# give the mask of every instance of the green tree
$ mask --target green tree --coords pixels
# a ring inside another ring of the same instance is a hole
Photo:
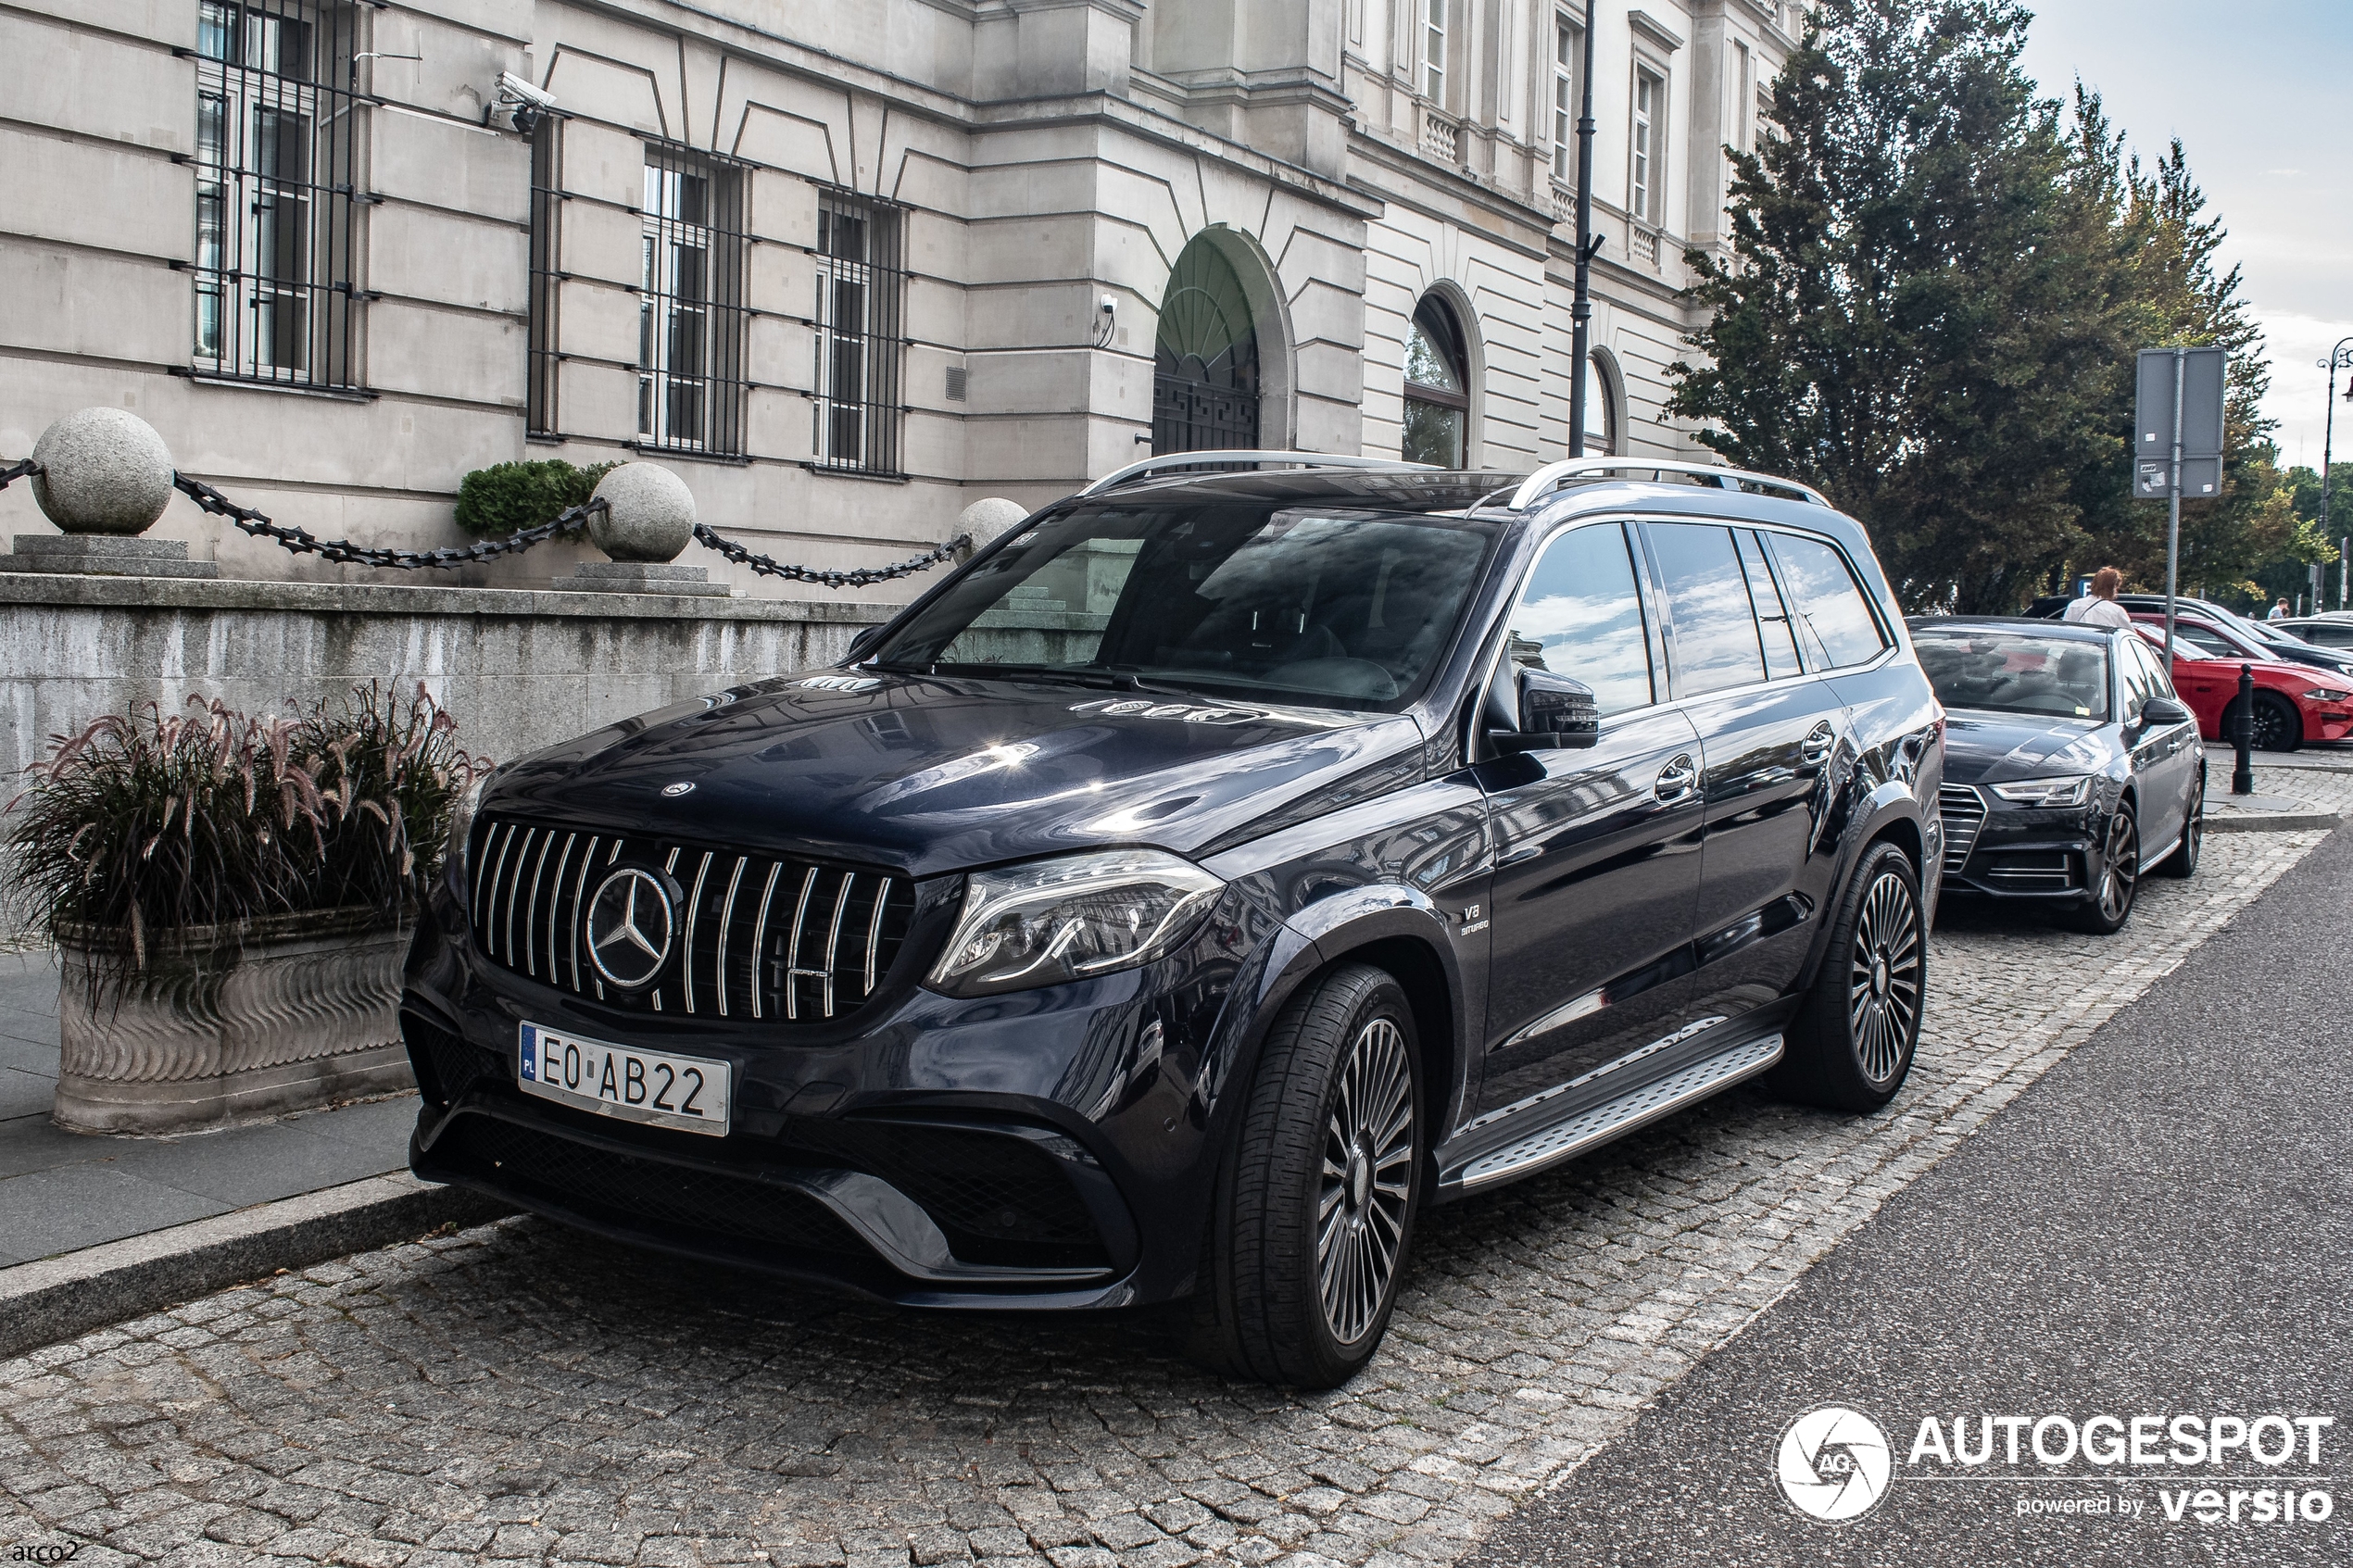
[[[2177,139],[2152,169],[2124,155],[2122,134],[2109,130],[2099,99],[2077,90],[2075,150],[2082,183],[2102,191],[2109,227],[2120,238],[2130,303],[2127,318],[2133,346],[2220,345],[2231,352],[2226,393],[2223,492],[2218,499],[2183,501],[2178,579],[2184,591],[2239,604],[2260,592],[2251,578],[2269,564],[2292,568],[2300,581],[2304,564],[2324,554],[2316,532],[2301,519],[2259,407],[2271,376],[2259,328],[2249,316],[2238,270],[2219,270],[2216,257],[2227,233],[2189,171],[2183,147]],[[2074,567],[2116,564],[2134,585],[2159,590],[2164,583],[2167,508],[2131,495],[2124,464],[2081,474],[2075,490],[2086,538]],[[2109,429],[2129,444],[2133,410],[2129,359],[2120,361]]]
[[[2216,270],[2222,236],[2177,144],[2152,169],[2129,157],[2098,97],[2078,88],[2071,109],[2037,96],[2017,65],[2029,14],[2012,0],[1825,0],[1774,89],[1774,135],[1733,161],[1730,259],[1692,253],[1708,323],[1691,339],[1705,362],[1678,365],[1670,412],[1704,423],[1697,438],[1735,463],[1806,478],[1863,521],[1906,604],[1974,612],[2012,611],[2065,572],[2113,561],[2136,583],[2163,581],[2165,510],[2129,493],[2135,348],[2219,342],[2233,350],[2225,496],[2183,509],[2183,583],[2242,583],[2259,562],[2296,547],[2257,408],[2269,376],[2234,273]]]
[[[2225,601],[2259,613],[2284,596],[2293,605],[2299,594],[2309,594],[2309,566],[2315,562],[2327,563],[2323,608],[2334,608],[2338,581],[2336,539],[2320,532],[2321,475],[2312,467],[2296,466],[2278,471],[2279,486],[2284,491],[2295,536],[2289,547],[2254,571],[2250,595],[2242,599],[2235,596]],[[2331,533],[2340,538],[2353,530],[2346,485],[2340,478],[2331,487]]]
[[[1692,340],[1707,362],[1680,365],[1670,411],[1708,424],[1698,439],[1735,463],[1808,479],[1865,521],[1906,603],[1981,611],[2014,608],[2082,543],[2075,475],[2124,461],[2124,441],[2099,418],[2111,390],[2125,298],[2118,236],[2100,220],[2100,195],[2070,185],[2079,170],[2057,104],[2037,99],[2017,63],[2029,14],[2010,0],[1825,0],[1774,89],[1773,134],[1752,155],[1734,155],[1730,261],[1692,253],[1709,321]]]

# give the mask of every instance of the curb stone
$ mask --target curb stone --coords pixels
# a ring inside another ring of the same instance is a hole
[[[506,1215],[508,1207],[466,1190],[426,1184],[399,1171],[0,1270],[0,1360],[136,1317],[241,1283],[414,1237],[449,1222],[467,1227]]]
[[[2338,812],[2307,809],[2299,811],[2235,812],[2208,813],[2205,824],[2207,833],[2289,832],[2335,829],[2343,820]]]

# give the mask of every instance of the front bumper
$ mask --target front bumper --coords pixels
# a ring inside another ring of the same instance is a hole
[[[1973,785],[1946,785],[1940,803],[1946,845],[1944,892],[1995,898],[2078,903],[2091,897],[2105,871],[2104,838],[2098,830],[2106,822],[2106,811],[2095,806],[2060,809],[1989,807]]]
[[[744,1266],[912,1306],[1077,1311],[1169,1299],[1189,1293],[1215,1169],[1216,1097],[1237,1035],[1223,1005],[1258,941],[1221,908],[1185,949],[1144,969],[1030,992],[959,1002],[921,989],[906,975],[852,1017],[818,1026],[619,1013],[486,961],[465,935],[462,912],[443,897],[409,956],[401,1018],[424,1101],[410,1148],[410,1167],[421,1179],[468,1186],[583,1229],[674,1254]],[[650,1127],[525,1096],[515,1086],[518,1028],[526,1020],[594,1038],[728,1060],[736,1080],[731,1133],[723,1139]]]

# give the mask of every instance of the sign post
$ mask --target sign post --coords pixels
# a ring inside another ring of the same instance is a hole
[[[2133,494],[2140,498],[2166,498],[2169,502],[2166,590],[2165,652],[2170,671],[2173,652],[2179,553],[2180,504],[2183,497],[2215,498],[2221,492],[2227,350],[2218,347],[2142,349],[2137,356]]]

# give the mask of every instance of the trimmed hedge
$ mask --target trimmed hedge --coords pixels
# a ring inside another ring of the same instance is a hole
[[[455,517],[460,528],[478,536],[499,537],[551,521],[566,509],[589,501],[601,476],[619,464],[609,462],[581,467],[561,459],[504,462],[467,473],[461,483]]]

